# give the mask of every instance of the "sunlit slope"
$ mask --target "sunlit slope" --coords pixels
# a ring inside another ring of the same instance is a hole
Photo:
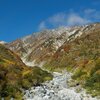
[[[100,95],[100,30],[96,30],[87,34],[88,33],[85,33],[79,37],[74,40],[75,41],[69,41],[71,42],[66,41],[58,50],[48,61],[45,65],[45,69],[46,68],[52,71],[60,71],[64,69],[65,70],[72,71],[70,72],[74,73],[74,74],[72,78],[76,80],[76,83],[80,84],[87,89],[90,94],[91,92],[93,96],[98,95]]]
[[[22,98],[22,93],[21,89],[24,88],[22,89],[27,89],[32,86],[35,85],[37,85],[44,81],[52,79],[52,75],[48,73],[45,71],[44,71],[37,67],[31,68],[27,67],[16,54],[11,51],[3,46],[3,45],[0,44],[0,97],[3,97],[7,99],[7,100],[11,98],[12,97],[13,97],[19,100]]]

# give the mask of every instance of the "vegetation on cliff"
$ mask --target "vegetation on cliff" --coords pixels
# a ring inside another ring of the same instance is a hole
[[[64,70],[71,71],[73,74],[72,78],[85,88],[86,88],[88,93],[90,93],[94,96],[100,95],[100,30],[98,29],[99,30],[95,30],[90,33],[83,33],[82,36],[81,36],[77,38],[73,41],[66,41],[58,50],[50,60],[46,63],[44,67],[52,71],[60,71]]]
[[[8,100],[9,99],[12,97],[19,100],[22,100],[22,94],[23,96],[21,89],[27,89],[34,85],[36,85],[40,84],[40,83],[45,81],[50,80],[52,79],[52,75],[49,73],[40,69],[39,67],[32,67],[34,68],[28,67],[26,66],[17,55],[2,45],[0,43],[0,98],[4,97],[4,98]]]

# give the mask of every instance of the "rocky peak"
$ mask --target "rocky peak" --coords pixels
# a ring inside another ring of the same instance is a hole
[[[86,35],[92,32],[100,29],[100,24],[98,23],[94,23],[96,24],[92,24],[80,26],[66,27],[62,27],[55,29],[49,30],[45,30],[41,32],[35,33],[34,33],[31,35],[29,35],[20,39],[16,40],[12,42],[7,45],[10,49],[18,53],[21,57],[22,58],[23,58],[28,61],[32,61],[31,62],[35,60],[38,62],[44,61],[46,60],[52,55],[67,41],[69,41],[69,42],[74,40],[79,37],[82,36]]]

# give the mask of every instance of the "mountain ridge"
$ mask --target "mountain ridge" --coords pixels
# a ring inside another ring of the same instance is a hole
[[[31,61],[36,60],[36,62],[38,62],[43,61],[46,57],[46,59],[50,57],[49,56],[53,55],[57,50],[60,46],[62,46],[65,41],[70,41],[80,36],[84,33],[88,33],[94,30],[95,29],[95,25],[98,26],[100,25],[96,23],[96,24],[85,25],[83,26],[67,27],[60,28],[51,30],[47,30],[40,32],[39,33],[35,35],[36,34],[29,35],[25,37],[12,42],[7,45],[8,47],[9,48],[20,55],[21,57],[26,59],[28,61],[33,62]],[[34,57],[30,56],[33,55],[34,55]],[[38,52],[39,54],[36,53]],[[44,55],[41,55],[42,54]],[[45,57],[42,57],[43,56]]]
[[[33,66],[37,65],[46,69],[50,71],[56,71],[61,72],[63,70],[70,71],[74,74],[73,75],[72,77],[75,84],[79,84],[83,86],[82,87],[86,88],[87,92],[91,94],[94,96],[100,95],[100,84],[99,86],[100,80],[100,36],[100,23],[97,23],[93,24],[81,26],[73,27],[68,28],[68,27],[56,29],[54,30],[46,30],[41,32],[36,35],[31,35],[21,39],[15,41],[7,45],[6,46],[15,52],[20,56],[24,63],[25,63],[28,65]]]

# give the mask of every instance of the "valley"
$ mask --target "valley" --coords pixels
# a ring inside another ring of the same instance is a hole
[[[66,27],[62,27],[55,29],[50,30],[46,30],[36,33],[34,33],[30,35],[16,40],[9,43],[3,42],[0,43],[0,69],[1,73],[0,76],[0,85],[1,83],[0,92],[1,90],[0,96],[7,99],[11,98],[15,98],[15,100],[22,100],[22,98],[26,100],[99,100],[100,98],[100,23],[95,23],[93,24],[86,25],[80,26]]]
[[[69,88],[68,83],[67,81],[71,79],[71,77],[70,73],[66,72],[62,73],[54,72],[53,75],[54,76],[53,80],[49,81],[51,82],[48,81],[40,85],[41,86],[32,87],[28,90],[24,91],[24,95],[25,94],[23,98],[26,100],[99,100],[99,97],[98,99],[96,98],[91,97],[88,93],[87,95],[86,92],[82,87],[78,86],[74,87],[70,87]],[[77,90],[80,89],[79,91]]]

